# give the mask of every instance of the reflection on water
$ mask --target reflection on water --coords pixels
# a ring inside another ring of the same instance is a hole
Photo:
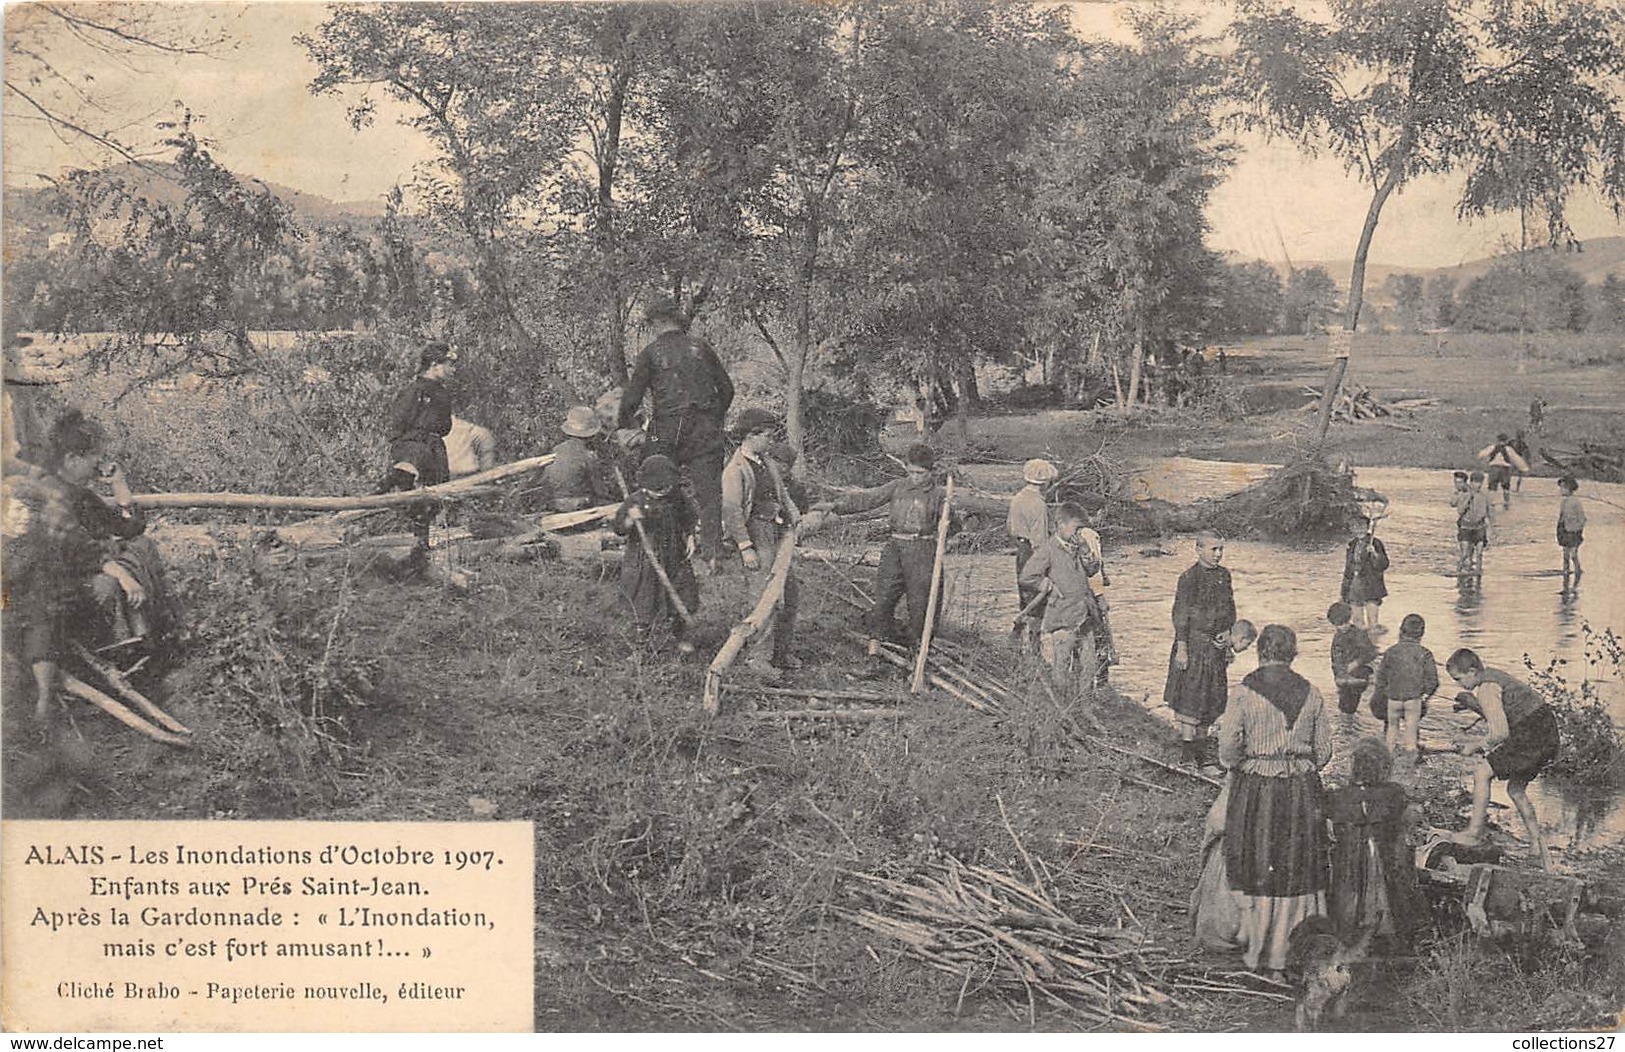
[[[1400,618],[1413,611],[1427,620],[1426,644],[1441,663],[1456,647],[1471,646],[1490,664],[1520,674],[1526,656],[1542,669],[1553,657],[1567,662],[1566,676],[1577,681],[1585,670],[1581,624],[1625,630],[1625,591],[1617,586],[1619,561],[1625,547],[1625,487],[1586,482],[1580,493],[1589,514],[1583,553],[1590,571],[1572,593],[1566,593],[1554,533],[1559,498],[1554,479],[1527,479],[1508,511],[1496,505],[1482,579],[1457,577],[1454,512],[1449,506],[1450,472],[1384,468],[1360,470],[1358,482],[1390,497],[1390,515],[1378,527],[1391,559],[1379,647],[1392,644]],[[1338,597],[1344,558],[1342,545],[1308,549],[1248,541],[1229,541],[1226,550],[1240,614],[1260,626],[1273,622],[1291,626],[1299,637],[1300,655],[1294,667],[1334,698],[1329,662],[1330,631],[1325,608]],[[1194,559],[1190,537],[1175,538],[1171,557],[1141,543],[1108,545],[1111,617],[1123,662],[1112,674],[1119,689],[1159,710],[1171,634],[1169,619],[1176,578]],[[1016,614],[1013,559],[1007,556],[966,556],[950,560],[946,613],[951,621],[1002,635]],[[1555,846],[1580,840],[1625,841],[1625,813],[1616,794],[1573,795],[1542,778],[1530,790]],[[1257,466],[1168,459],[1145,471],[1145,483],[1160,498],[1181,501],[1227,493],[1264,473]],[[1457,734],[1460,723],[1445,700],[1423,720],[1423,738],[1442,745]],[[1340,744],[1363,733],[1380,733],[1380,724],[1364,711],[1339,729]],[[1613,680],[1599,685],[1618,722],[1625,723],[1625,687]],[[1251,654],[1242,657],[1236,675],[1253,666]],[[1496,798],[1506,804],[1500,782]]]

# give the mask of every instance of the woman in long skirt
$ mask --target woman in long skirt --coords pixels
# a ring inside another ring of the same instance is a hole
[[[1267,625],[1258,638],[1259,667],[1245,678],[1229,702],[1219,728],[1219,757],[1232,772],[1225,828],[1225,860],[1229,882],[1245,901],[1241,927],[1245,966],[1279,979],[1285,966],[1291,930],[1303,920],[1326,913],[1327,864],[1320,771],[1331,758],[1330,726],[1319,690],[1289,667],[1298,650],[1294,632],[1283,625]]]

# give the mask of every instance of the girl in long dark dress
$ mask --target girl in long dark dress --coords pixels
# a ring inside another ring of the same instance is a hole
[[[1224,712],[1228,696],[1227,667],[1231,651],[1227,634],[1237,619],[1230,572],[1220,565],[1224,549],[1223,539],[1213,532],[1203,532],[1196,540],[1197,563],[1183,573],[1177,583],[1172,615],[1174,636],[1163,700],[1174,710],[1180,729],[1183,760],[1200,764],[1209,726]]]
[[[1385,581],[1385,572],[1390,565],[1385,546],[1375,535],[1376,518],[1367,518],[1359,534],[1350,541],[1347,548],[1340,598],[1351,606],[1354,624],[1365,629],[1369,635],[1375,636],[1383,631],[1380,621],[1380,607],[1388,592]]]
[[[1419,818],[1403,787],[1389,779],[1393,759],[1382,739],[1370,735],[1356,743],[1351,760],[1351,783],[1328,793],[1326,808],[1332,831],[1330,908],[1339,936],[1347,943],[1367,932],[1392,938],[1402,948],[1409,946],[1417,927],[1426,920],[1426,907],[1417,884],[1413,854],[1405,836]]]

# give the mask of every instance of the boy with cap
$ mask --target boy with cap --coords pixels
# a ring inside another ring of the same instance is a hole
[[[1398,762],[1400,749],[1409,750],[1412,765],[1418,760],[1420,721],[1425,712],[1427,700],[1438,690],[1439,684],[1435,659],[1431,651],[1420,643],[1426,628],[1425,620],[1417,613],[1406,614],[1401,623],[1399,640],[1384,653],[1376,671],[1370,705],[1373,715],[1385,721],[1387,745]]]
[[[1097,634],[1100,622],[1100,604],[1091,579],[1099,572],[1099,561],[1081,535],[1086,528],[1086,515],[1077,505],[1068,503],[1057,509],[1057,531],[1028,559],[1019,575],[1019,584],[1035,593],[1044,592],[1047,596],[1041,627],[1041,654],[1058,684],[1066,684],[1069,673],[1075,673],[1084,686],[1094,685],[1098,669]]]
[[[905,455],[906,476],[880,486],[848,494],[832,502],[820,502],[814,510],[850,514],[888,505],[891,533],[882,555],[875,583],[875,601],[866,618],[870,656],[879,656],[879,641],[893,634],[892,614],[898,602],[906,595],[908,601],[910,638],[916,646],[923,635],[935,561],[935,535],[945,496],[944,488],[934,477],[935,456],[930,447],[922,443],[910,446]],[[950,533],[956,522],[950,521]]]
[[[604,503],[610,499],[610,491],[606,483],[598,449],[602,427],[594,409],[586,406],[577,406],[569,409],[560,428],[566,437],[550,451],[555,458],[544,470],[543,479],[550,493],[552,507],[558,511],[574,511],[590,505]]]
[[[1034,551],[1046,544],[1050,537],[1049,510],[1043,489],[1057,478],[1058,472],[1053,464],[1044,459],[1031,459],[1023,466],[1023,479],[1026,484],[1011,500],[1007,523],[1007,532],[1015,542],[1019,612],[1012,631],[1024,641],[1036,645],[1040,639],[1038,630],[1044,612],[1039,590],[1021,582],[1023,570]]]
[[[784,531],[792,526],[800,511],[786,487],[775,449],[780,422],[772,412],[752,407],[741,413],[734,427],[739,446],[722,472],[723,532],[737,547],[751,586],[751,602],[764,587]],[[796,669],[801,664],[792,651],[792,637],[799,600],[799,586],[793,567],[786,577],[782,601],[768,630],[752,644],[750,666],[765,677],[775,678],[775,669]]]
[[[1368,685],[1373,672],[1371,663],[1378,657],[1378,651],[1364,627],[1353,623],[1352,607],[1349,603],[1340,601],[1330,605],[1326,617],[1335,630],[1331,645],[1331,665],[1338,692],[1338,707],[1343,714],[1351,715],[1357,712],[1360,699]]]
[[[692,488],[701,515],[701,553],[713,570],[717,567],[723,533],[720,480],[726,451],[723,425],[734,396],[734,385],[711,345],[687,332],[687,318],[672,300],[660,299],[649,306],[644,315],[657,335],[637,356],[621,400],[617,422],[623,428],[629,426],[646,392],[652,401],[651,430],[657,452],[670,456]]]
[[[638,472],[638,486],[616,512],[611,527],[622,536],[638,532],[639,526],[682,604],[692,613],[699,607],[699,590],[689,556],[689,542],[699,515],[681,486],[677,466],[667,456],[653,455],[644,460]],[[655,567],[651,565],[641,541],[625,545],[620,576],[620,590],[629,606],[638,635],[644,638],[660,621],[671,621],[680,654],[693,654],[695,646],[684,637],[686,627]]]
[[[412,383],[394,399],[389,412],[388,431],[391,464],[375,490],[378,494],[438,485],[449,480],[449,466],[444,438],[452,428],[451,397],[444,383],[456,373],[458,353],[444,342],[431,341],[421,349],[418,372]],[[438,509],[433,503],[415,505],[407,514],[413,523],[416,543],[403,569],[418,574],[427,568],[430,528]]]

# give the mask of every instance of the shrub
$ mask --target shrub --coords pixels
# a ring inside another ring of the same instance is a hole
[[[1568,662],[1553,658],[1544,669],[1538,668],[1526,655],[1525,664],[1531,674],[1530,681],[1556,715],[1562,748],[1551,772],[1582,784],[1617,785],[1625,774],[1625,741],[1596,685],[1601,679],[1618,680],[1625,660],[1625,643],[1609,628],[1599,633],[1587,623],[1582,625],[1586,671],[1579,684],[1572,684],[1560,669]]]

